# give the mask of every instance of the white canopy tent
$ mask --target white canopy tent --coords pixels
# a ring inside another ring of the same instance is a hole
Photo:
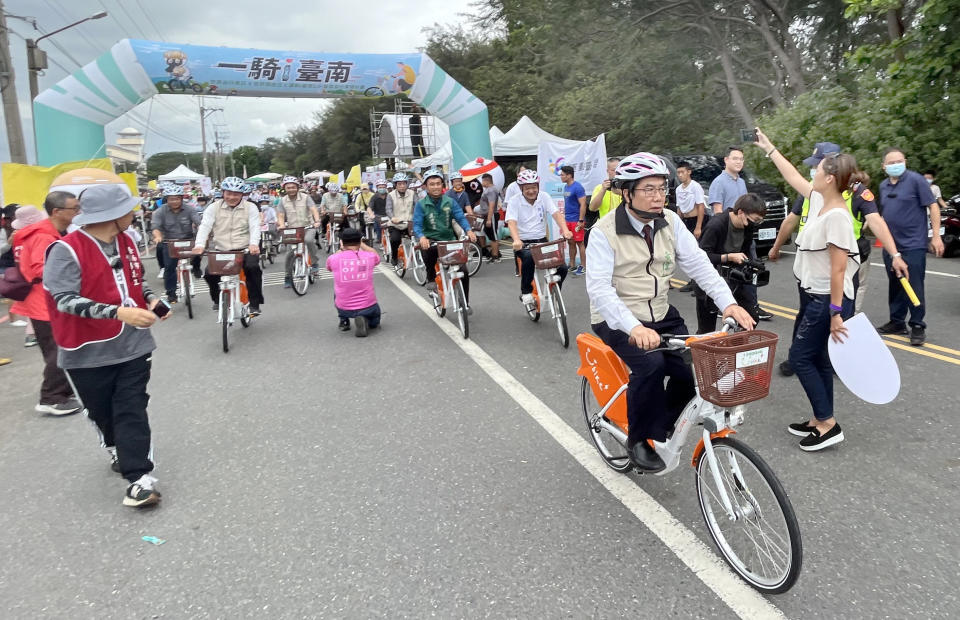
[[[310,180],[326,179],[333,175],[333,173],[326,170],[316,170],[303,176],[304,178]]]
[[[550,133],[536,125],[529,117],[523,116],[514,127],[504,134],[493,145],[494,158],[501,157],[537,157],[540,142],[549,142],[558,143],[565,146],[571,146],[580,145],[582,141],[563,138]]]
[[[450,167],[452,163],[452,148],[449,140],[429,156],[424,158],[412,160],[411,165],[416,168],[437,167]],[[495,151],[497,141],[504,136],[503,132],[494,125],[489,132],[491,143]]]
[[[198,181],[205,177],[201,174],[197,173],[191,170],[185,165],[181,164],[171,172],[158,176],[158,181],[162,182],[167,181],[183,182],[190,181]]]

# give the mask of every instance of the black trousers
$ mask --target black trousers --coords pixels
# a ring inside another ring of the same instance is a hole
[[[150,378],[152,353],[118,364],[92,368],[80,368],[66,370],[83,405],[87,408],[89,418],[98,428],[104,447],[116,447],[120,470],[124,478],[132,483],[153,470],[151,434],[147,412],[149,397],[146,388]]]
[[[694,291],[696,298],[696,307],[698,323],[697,333],[702,334],[717,331],[717,315],[718,309],[713,301],[700,287],[695,284]],[[728,282],[736,302],[749,312],[754,321],[758,321],[758,302],[756,294],[757,287],[740,283],[734,283]]]
[[[521,262],[521,271],[520,275],[521,283],[521,294],[530,294],[533,290],[533,279],[535,268],[536,267],[532,256],[532,252],[528,249],[522,249],[516,252],[516,256]],[[560,279],[559,285],[561,289],[568,271],[568,266],[564,263],[556,269]],[[542,238],[537,240],[523,240],[523,243],[528,244],[542,243],[546,242],[546,238]]]
[[[691,368],[681,352],[648,352],[628,342],[628,333],[612,329],[604,322],[591,325],[595,333],[627,364],[631,371],[627,393],[628,431],[628,448],[646,439],[664,441],[687,404],[695,394],[695,383]],[[656,322],[643,322],[644,326],[662,334],[687,334],[686,326],[677,309],[671,306],[663,320]]]
[[[393,226],[389,226],[389,234],[391,249],[391,263],[396,264],[397,260],[398,252],[400,245],[405,234],[405,229],[400,229]]]
[[[244,259],[243,266],[249,301],[252,306],[258,306],[264,303],[262,288],[262,272],[258,256],[251,254],[245,254]],[[205,271],[204,278],[208,285],[209,289],[209,293],[214,303],[219,303],[219,283],[222,276],[209,274],[209,271]]]
[[[37,341],[44,361],[43,380],[41,386],[39,403],[44,404],[60,404],[73,397],[74,393],[68,379],[63,370],[58,367],[57,362],[58,349],[52,334],[52,328],[50,322],[35,319],[31,319]]]
[[[438,260],[438,246],[434,245],[425,250],[421,250],[422,255],[425,265],[427,282],[432,282],[435,280],[437,273],[436,269]],[[465,265],[461,266],[463,288],[467,303],[469,303],[470,293],[469,277]]]

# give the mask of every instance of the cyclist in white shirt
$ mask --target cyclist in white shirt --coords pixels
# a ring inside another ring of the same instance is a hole
[[[521,260],[521,301],[525,304],[533,304],[533,293],[532,281],[535,269],[535,264],[529,249],[522,249],[525,244],[543,243],[547,241],[547,217],[552,217],[565,239],[569,240],[574,235],[567,229],[564,217],[548,194],[540,190],[540,178],[535,170],[525,169],[519,173],[516,181],[519,191],[507,202],[506,213],[506,223],[511,233],[512,244],[516,257]],[[557,268],[561,287],[568,271],[566,263]]]

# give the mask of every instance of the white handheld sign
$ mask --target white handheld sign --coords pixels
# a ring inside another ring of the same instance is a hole
[[[834,342],[832,336],[828,340],[828,351],[831,362],[838,377],[852,393],[866,402],[874,404],[888,404],[898,395],[901,383],[899,369],[892,354],[865,314],[859,313],[844,323],[849,333],[841,344]]]

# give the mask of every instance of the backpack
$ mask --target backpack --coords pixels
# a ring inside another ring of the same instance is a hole
[[[22,274],[17,266],[6,268],[3,272],[3,277],[0,281],[0,297],[5,297],[15,301],[24,301],[30,293],[34,285],[40,283],[41,279],[36,279],[32,281],[27,281]]]

